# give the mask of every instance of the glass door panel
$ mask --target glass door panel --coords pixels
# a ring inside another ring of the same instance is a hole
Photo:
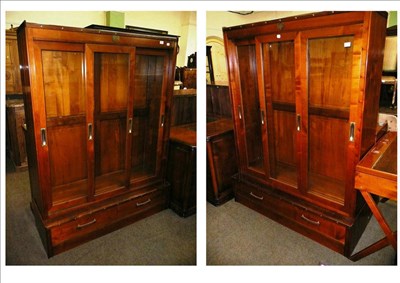
[[[153,52],[149,53],[144,50],[137,50],[135,65],[135,72],[134,87],[135,91],[133,101],[132,147],[131,170],[131,179],[138,179],[156,176],[158,173],[160,165],[160,158],[163,121],[164,117],[161,113],[163,112],[162,106],[163,102],[162,99],[165,88],[164,73],[166,69],[166,53],[162,52]]]
[[[260,106],[258,89],[256,59],[255,45],[239,45],[237,48],[239,69],[239,73],[241,89],[241,103],[243,104],[238,106],[239,118],[243,121],[243,125],[245,136],[244,138],[246,159],[246,165],[248,169],[264,174],[264,157],[261,128],[262,129],[260,114]]]
[[[263,67],[264,73],[264,83],[267,108],[268,149],[270,177],[284,183],[297,187],[296,137],[296,111],[295,80],[294,47],[294,40],[289,41],[269,42],[262,44]]]
[[[94,169],[95,175],[95,195],[114,190],[124,186],[126,182],[125,165],[126,152],[127,118],[128,103],[130,80],[130,52],[122,53],[122,51],[114,52],[110,52],[103,50],[103,52],[98,52],[94,49],[94,119],[94,149],[95,153],[94,157],[95,163]]]
[[[84,55],[82,46],[66,45],[56,45],[48,44],[41,47],[41,64],[42,70],[40,73],[43,78],[43,85],[46,119],[46,129],[42,129],[42,134],[46,133],[50,171],[50,178],[52,205],[60,205],[71,199],[78,199],[85,200],[88,193],[87,155],[86,146],[87,141],[86,136],[86,96],[84,88]],[[58,50],[51,50],[56,48],[57,46]]]
[[[308,122],[309,132],[308,141],[309,145],[308,162],[308,192],[326,198],[342,204],[344,200],[347,155],[346,155],[349,138],[349,113],[352,83],[353,52],[354,36],[335,36],[324,38],[308,39]]]

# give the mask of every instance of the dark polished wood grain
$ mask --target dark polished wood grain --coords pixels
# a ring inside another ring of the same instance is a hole
[[[27,128],[27,147],[32,198],[31,206],[41,238],[49,257],[159,211],[168,207],[169,191],[165,177],[172,96],[178,37],[115,32],[23,23],[19,29],[18,34]]]
[[[167,180],[171,183],[170,206],[177,214],[183,217],[186,217],[196,213],[196,161],[196,124],[191,124],[181,125],[171,127],[170,133],[169,154],[167,172]]]
[[[373,197],[374,194],[380,197],[397,201],[397,132],[389,132],[382,137],[357,165],[355,179],[355,188],[360,191],[362,195],[385,234],[384,238],[368,246],[350,257],[351,260],[356,261],[377,251],[389,245],[391,245],[397,252],[397,232],[392,230],[385,219],[382,213]]]
[[[377,130],[379,90],[383,59],[382,54],[387,13],[371,12],[323,12],[224,28],[224,41],[227,58],[235,142],[239,170],[234,182],[237,200],[346,256],[350,256],[368,221],[369,208],[354,188],[354,177],[356,165],[367,150],[373,146],[377,137]],[[271,199],[280,199],[281,194],[290,194],[293,207],[304,203],[306,207],[316,207],[321,209],[321,218],[333,212],[334,217],[329,229],[341,231],[340,241],[336,241],[332,235],[319,240],[319,235],[324,233],[321,219],[312,215],[308,222],[321,224],[305,226],[303,217],[297,217],[294,209],[279,205],[270,205]],[[334,222],[342,217],[348,219],[346,225],[335,228]],[[247,187],[257,188],[257,194]],[[285,209],[294,210],[286,214]]]
[[[220,205],[233,198],[233,181],[232,176],[237,173],[237,163],[234,143],[233,126],[231,119],[221,118],[214,121],[207,123],[207,200],[214,205]]]

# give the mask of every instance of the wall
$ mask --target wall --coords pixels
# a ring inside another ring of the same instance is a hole
[[[180,36],[179,41],[180,51],[177,58],[177,66],[185,66],[187,63],[187,57],[196,51],[196,12],[190,11],[160,11],[156,12],[140,11],[119,11],[125,14],[125,24],[128,25],[144,27],[163,30],[167,30],[170,34]],[[18,27],[24,20],[30,22],[78,27],[84,27],[91,24],[106,25],[106,12],[102,11],[59,11],[55,12],[51,11],[6,11],[6,15],[5,28],[9,28],[11,24]]]

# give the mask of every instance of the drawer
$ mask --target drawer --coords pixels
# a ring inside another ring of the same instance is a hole
[[[297,229],[302,229],[301,233],[309,234],[310,233],[321,235],[335,240],[335,242],[345,242],[347,227],[331,219],[326,218],[322,213],[319,214],[298,205],[272,192],[268,192],[248,185],[236,184],[235,188],[237,201],[240,202],[261,213],[268,216],[286,226],[292,227],[296,225]]]
[[[155,207],[160,207],[164,205],[164,203],[166,208],[166,195],[165,190],[156,190],[152,192],[144,195],[131,198],[123,202],[119,203],[117,208],[118,218],[121,219],[130,216],[130,215],[139,213],[143,211],[148,210]]]
[[[92,213],[88,213],[77,217],[73,220],[54,227],[50,228],[51,241],[53,246],[55,246],[61,243],[74,238],[79,238],[102,229],[107,225],[112,222],[117,218],[117,206],[113,206]]]

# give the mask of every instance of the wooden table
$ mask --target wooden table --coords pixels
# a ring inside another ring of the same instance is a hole
[[[389,245],[391,245],[397,252],[397,232],[392,231],[371,195],[376,195],[385,199],[391,199],[397,201],[397,132],[387,132],[363,158],[356,167],[355,184],[355,188],[360,191],[386,236],[382,239],[350,257],[351,260],[356,261],[377,251]]]

